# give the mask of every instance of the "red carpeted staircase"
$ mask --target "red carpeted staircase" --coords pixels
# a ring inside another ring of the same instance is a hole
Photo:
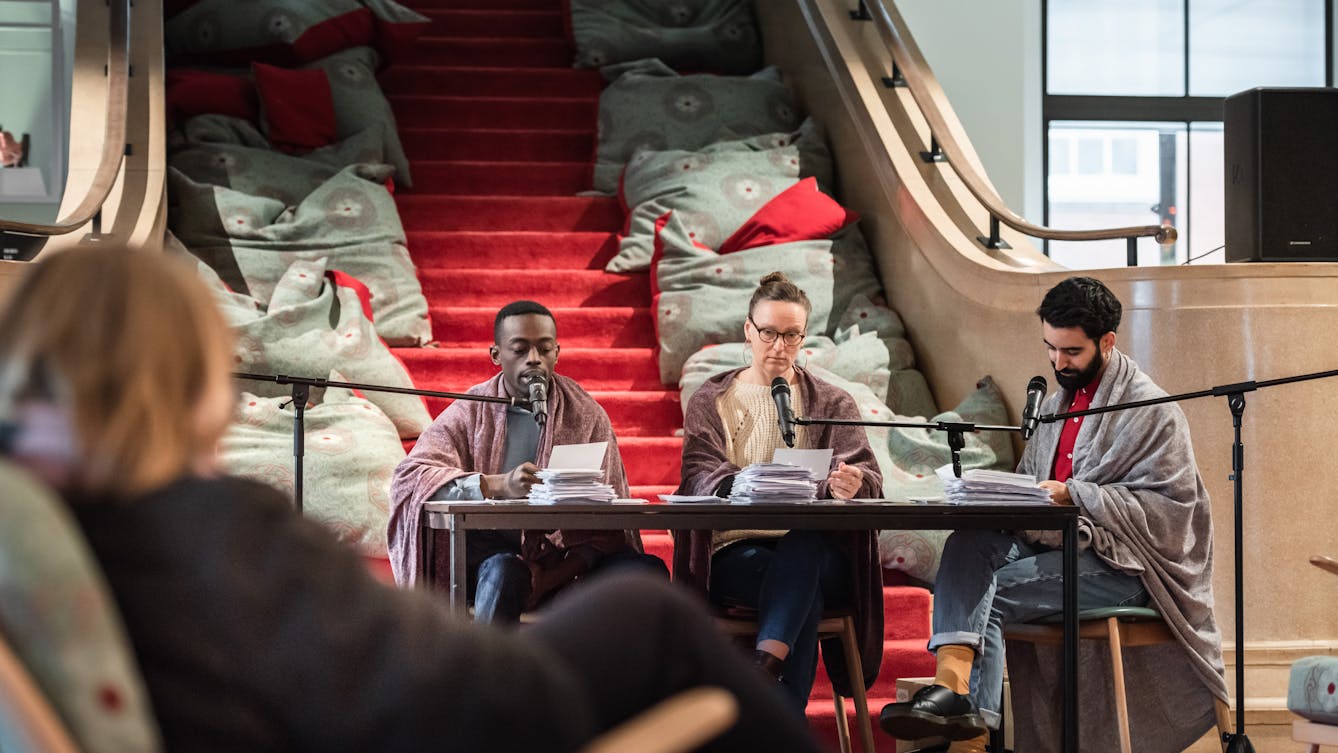
[[[549,306],[557,319],[562,350],[557,371],[578,380],[610,414],[635,496],[656,500],[659,493],[672,491],[679,481],[681,410],[678,389],[666,389],[659,381],[647,274],[607,274],[602,268],[616,251],[615,234],[624,220],[615,199],[574,196],[590,186],[601,79],[597,72],[570,69],[572,53],[564,37],[560,0],[418,0],[408,3],[434,20],[409,63],[393,67],[383,78],[413,170],[416,188],[396,195],[410,249],[431,308],[434,333],[441,347],[397,350],[421,388],[455,391],[484,380],[496,372],[487,355],[495,310],[512,299],[529,298]],[[924,646],[928,633],[929,594],[917,588],[888,588],[887,651],[882,677],[872,692],[874,714],[893,694],[894,677],[923,675],[933,670]],[[821,672],[809,714],[816,727],[834,731],[829,685]],[[668,560],[673,546],[667,533],[645,532],[646,549]],[[879,749],[893,750],[892,741],[879,733]],[[429,409],[435,416],[446,404],[429,400]]]

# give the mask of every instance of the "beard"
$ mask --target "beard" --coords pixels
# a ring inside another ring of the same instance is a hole
[[[1090,364],[1084,369],[1080,371],[1067,370],[1063,371],[1055,371],[1056,380],[1060,386],[1071,392],[1088,386],[1097,376],[1106,362],[1101,351],[1098,347]]]

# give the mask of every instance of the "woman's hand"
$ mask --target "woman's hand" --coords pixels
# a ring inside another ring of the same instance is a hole
[[[831,497],[838,499],[851,499],[857,494],[862,484],[862,471],[859,467],[848,465],[843,462],[829,474],[828,481]]]

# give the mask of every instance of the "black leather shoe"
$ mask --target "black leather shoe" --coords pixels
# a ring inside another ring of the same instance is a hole
[[[753,651],[753,665],[766,677],[775,682],[781,681],[784,662],[774,655],[769,652],[759,649]]]
[[[967,696],[958,694],[941,685],[930,685],[919,690],[910,701],[887,704],[880,713],[880,725],[885,732],[898,739],[909,740],[940,736],[953,740],[971,739],[988,731],[987,726],[982,717]]]

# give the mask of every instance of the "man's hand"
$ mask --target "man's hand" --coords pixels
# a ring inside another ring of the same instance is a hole
[[[858,467],[840,463],[838,467],[829,474],[828,481],[832,497],[836,499],[852,499],[858,492],[862,483],[862,470]]]
[[[0,166],[6,167],[17,166],[23,155],[22,145],[14,138],[12,134],[6,131],[0,131]]]
[[[539,482],[537,475],[538,468],[534,463],[526,462],[517,466],[506,474],[483,475],[480,484],[485,498],[496,499],[518,499],[526,497],[531,486]]]
[[[1072,505],[1073,503],[1070,493],[1066,484],[1052,480],[1047,480],[1039,483],[1038,485],[1049,492],[1051,496],[1051,504],[1056,505]]]

